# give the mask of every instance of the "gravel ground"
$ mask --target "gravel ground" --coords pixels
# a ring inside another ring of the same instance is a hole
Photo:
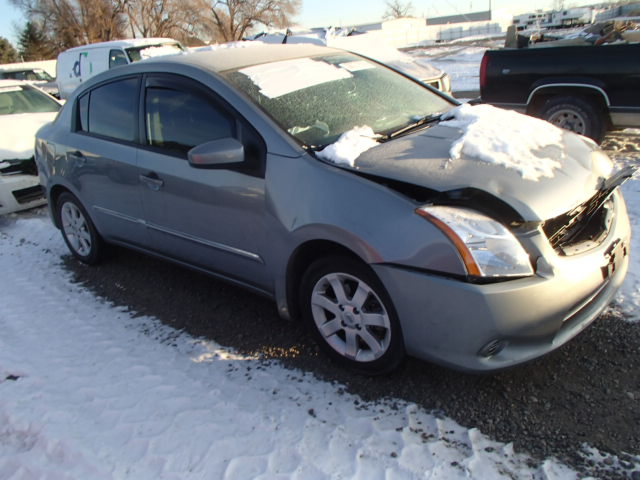
[[[360,395],[364,400],[400,399],[415,403],[428,410],[447,415],[465,427],[476,427],[495,440],[514,443],[517,450],[529,453],[539,460],[553,455],[585,474],[607,479],[629,478],[640,480],[640,470],[634,469],[632,462],[640,463],[640,324],[627,322],[613,309],[604,314],[587,330],[563,348],[539,360],[511,370],[491,375],[468,375],[410,358],[397,372],[385,377],[368,378],[342,370],[322,355],[299,323],[281,321],[271,301],[195,272],[119,248],[114,248],[110,260],[97,267],[86,267],[68,256],[64,262],[77,280],[103,298],[140,314],[155,316],[166,324],[194,335],[204,337],[247,354],[260,354],[266,361],[277,360],[287,366],[313,373],[323,380],[340,382],[348,392]],[[611,135],[604,144],[613,152],[624,153],[629,142]],[[607,454],[602,462],[581,447],[586,443]]]

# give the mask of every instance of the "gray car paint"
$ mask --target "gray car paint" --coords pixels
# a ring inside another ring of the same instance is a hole
[[[109,241],[123,243],[228,278],[274,298],[283,317],[291,313],[296,285],[289,285],[288,267],[297,250],[310,242],[324,241],[339,245],[372,266],[388,290],[399,313],[407,350],[412,354],[469,370],[485,370],[515,364],[551,350],[549,339],[562,330],[564,317],[578,305],[587,304],[565,341],[587,325],[606,304],[624,276],[629,257],[622,258],[614,276],[603,282],[600,266],[606,264],[604,252],[616,239],[629,242],[629,227],[623,200],[616,195],[617,216],[606,241],[597,249],[569,261],[557,258],[537,223],[515,233],[534,261],[539,263],[535,277],[488,285],[475,285],[432,273],[464,276],[465,269],[454,247],[440,230],[414,213],[417,204],[410,198],[346,169],[322,162],[308,154],[272,120],[214,72],[259,62],[260,54],[282,59],[324,53],[328,49],[306,46],[271,46],[246,52],[212,52],[137,63],[96,76],[72,95],[57,120],[39,131],[37,161],[50,201],[56,189],[68,189],[83,202],[100,233]],[[267,147],[265,178],[230,171],[198,169],[135,146],[109,142],[70,131],[72,106],[78,94],[99,83],[124,74],[137,74],[145,72],[172,73],[192,78],[216,92],[261,133]],[[565,139],[572,156],[555,178],[529,183],[504,167],[463,159],[443,169],[451,143],[459,134],[455,129],[439,126],[388,142],[367,152],[358,159],[359,170],[440,190],[473,185],[505,200],[527,220],[540,220],[579,204],[594,192],[598,178],[590,169],[590,146],[568,133]],[[488,363],[477,355],[479,347],[496,337],[511,340],[504,359]],[[154,173],[165,182],[160,190],[151,189],[139,176]],[[87,158],[82,166],[73,156],[78,150]],[[595,301],[589,301],[597,289],[603,289]],[[518,342],[528,345],[524,352]]]

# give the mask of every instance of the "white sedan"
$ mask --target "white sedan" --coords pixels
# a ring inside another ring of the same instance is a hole
[[[62,106],[56,99],[28,83],[16,80],[0,80],[0,147],[0,215],[30,208],[46,203],[33,157],[34,153],[35,134],[40,127],[54,119]]]

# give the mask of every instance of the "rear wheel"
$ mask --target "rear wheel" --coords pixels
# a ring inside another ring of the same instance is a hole
[[[303,277],[300,295],[301,307],[306,324],[323,350],[332,358],[356,371],[369,374],[381,374],[391,371],[399,365],[405,355],[402,334],[393,305],[384,287],[369,267],[348,257],[333,256],[315,262],[309,268]]]
[[[60,195],[57,201],[57,213],[59,222],[64,240],[72,254],[81,261],[88,264],[95,264],[99,262],[103,255],[104,247],[104,243],[97,231],[86,211],[77,198],[70,193],[66,192]]]
[[[557,96],[550,99],[544,104],[540,111],[539,116],[544,119],[557,126],[591,138],[597,142],[601,142],[604,132],[604,124],[602,112],[592,103],[580,97],[566,96]]]

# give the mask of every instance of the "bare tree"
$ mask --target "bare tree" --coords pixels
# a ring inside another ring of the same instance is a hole
[[[122,38],[126,24],[122,13],[111,0],[10,0],[13,4],[25,12],[29,20],[38,24],[51,40],[55,50],[61,50],[80,45]]]
[[[219,0],[209,1],[203,0],[208,8],[208,15],[213,39],[227,42],[240,40],[246,36],[250,30],[259,25],[267,27],[285,28],[291,25],[292,17],[299,11],[301,0]]]
[[[387,8],[384,14],[383,19],[394,19],[406,17],[411,15],[413,10],[413,4],[409,1],[405,3],[400,0],[389,0],[385,3]]]
[[[121,11],[127,20],[129,32],[132,37],[170,37],[183,38],[191,36],[197,25],[201,20],[202,11],[199,3],[193,0],[114,0],[117,10]]]

